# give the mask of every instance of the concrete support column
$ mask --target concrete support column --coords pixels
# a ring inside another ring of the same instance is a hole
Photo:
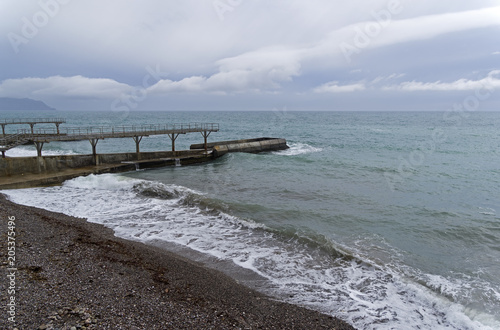
[[[134,136],[133,139],[136,144],[136,150],[137,156],[137,160],[140,160],[140,149],[139,145],[142,140],[143,136]]]
[[[171,140],[172,144],[172,150],[174,156],[175,154],[175,141],[179,135],[180,133],[174,133],[170,134],[167,134]]]
[[[6,135],[5,130],[5,128],[6,124],[1,124],[2,128],[3,137],[4,136]]]
[[[4,150],[0,151],[2,152],[2,158],[6,158],[5,151]]]
[[[201,133],[204,138],[204,145],[205,153],[207,153],[207,139],[211,132],[212,131],[205,131],[201,132]]]
[[[36,147],[37,151],[37,155],[38,157],[42,157],[42,150],[44,143],[45,142],[39,142],[35,141],[34,143]]]
[[[92,148],[92,152],[94,160],[94,165],[98,165],[98,162],[96,150],[96,146],[99,140],[100,139],[97,138],[93,139],[89,139],[89,141],[91,144]]]
[[[59,129],[60,123],[55,123],[57,132],[57,135],[60,135],[60,130]]]
[[[34,127],[35,123],[29,123],[31,130],[31,134],[34,134]]]

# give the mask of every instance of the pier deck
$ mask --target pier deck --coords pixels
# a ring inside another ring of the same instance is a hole
[[[58,133],[53,130],[47,129],[36,130],[32,135],[33,140],[40,142],[63,141],[75,141],[93,139],[122,138],[141,136],[179,134],[184,134],[188,133],[209,131],[210,132],[215,132],[219,131],[219,125],[215,123],[190,123],[188,124],[146,125],[138,126],[105,127],[69,128],[61,129]],[[19,130],[18,134],[31,135],[27,130]]]
[[[60,124],[67,122],[64,118],[25,118],[23,119],[6,119],[0,120],[0,125],[2,128],[2,134],[4,137],[7,135],[4,128],[8,125],[21,125],[26,124],[30,125],[31,129],[31,133],[33,133],[35,124],[46,124],[48,123],[56,125],[56,131],[58,131]]]
[[[75,141],[88,140],[92,146],[93,153],[95,156],[97,142],[102,139],[117,138],[133,138],[136,144],[136,152],[139,153],[139,144],[144,136],[161,135],[168,135],[172,142],[172,151],[175,151],[175,141],[180,134],[184,134],[197,132],[201,133],[205,140],[205,144],[210,133],[219,131],[219,124],[215,123],[189,123],[187,124],[149,125],[135,126],[107,127],[68,128],[60,129],[42,129],[34,130],[33,127],[29,130],[24,129],[18,130],[16,134],[5,134],[0,140],[0,150],[2,153],[2,157],[5,157],[5,151],[30,142],[34,143],[37,149],[38,156],[42,157],[42,150],[44,143],[48,143],[56,141]],[[27,121],[21,120],[15,122],[16,124],[27,123]],[[51,121],[44,121],[43,123],[57,123],[53,120]],[[3,125],[9,124],[14,122],[5,122]],[[31,123],[41,123],[40,121],[34,121]]]

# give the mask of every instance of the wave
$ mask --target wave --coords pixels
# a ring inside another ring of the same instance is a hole
[[[34,147],[20,146],[6,151],[6,156],[9,157],[35,157],[37,156],[37,152],[35,148]],[[43,155],[46,156],[72,155],[78,154],[71,150],[54,150],[46,149],[48,150],[43,150]]]
[[[478,213],[480,214],[494,216],[496,215],[496,210],[490,207],[479,207],[478,209]]]
[[[300,143],[293,143],[293,142],[289,144],[290,148],[285,150],[279,151],[274,152],[275,154],[287,156],[293,156],[312,153],[320,152],[324,149],[312,146],[308,144]]]
[[[473,321],[464,314],[466,308],[439,293],[440,288],[447,288],[445,292],[451,292],[464,283],[444,282],[441,278],[420,276],[416,277],[386,265],[370,260],[348,247],[340,247],[326,237],[302,234],[295,230],[290,231],[274,229],[250,219],[245,219],[231,215],[222,201],[215,200],[198,191],[181,186],[132,178],[115,174],[103,174],[77,178],[66,182],[62,186],[4,191],[14,202],[86,218],[90,221],[100,223],[114,229],[116,235],[123,238],[147,243],[168,242],[180,245],[251,270],[268,280],[270,285],[262,289],[289,302],[307,306],[342,318],[361,329],[371,329],[375,324],[379,329],[402,328],[437,328],[445,326],[458,329],[472,329],[482,327],[477,321]]]

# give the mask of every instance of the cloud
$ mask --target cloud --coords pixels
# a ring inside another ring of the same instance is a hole
[[[293,78],[301,75],[302,64],[306,61],[318,64],[312,64],[323,67],[329,63],[342,63],[339,45],[356,31],[376,22],[372,21],[347,26],[330,32],[327,37],[313,45],[298,45],[269,47],[243,53],[239,55],[222,59],[215,62],[218,71],[209,76],[191,76],[178,81],[164,80],[151,87],[151,91],[158,93],[165,92],[197,92],[224,93],[275,90],[280,88],[282,83],[292,81]],[[379,47],[416,40],[432,38],[442,34],[492,25],[500,25],[500,6],[477,10],[472,10],[448,14],[431,15],[399,20],[395,17],[387,23],[386,31],[371,39],[367,47]],[[331,92],[349,92],[362,90],[366,88],[362,83],[347,85],[340,85],[336,82],[330,82],[314,89],[316,93]],[[383,79],[394,79],[399,78],[403,75],[394,74]],[[330,61],[326,62],[319,59],[329,57]]]
[[[281,83],[291,81],[294,76],[299,76],[301,67],[299,58],[295,52],[287,49],[275,48],[268,48],[246,53],[240,55],[219,60],[215,63],[218,67],[217,72],[208,77],[202,76],[191,76],[178,81],[166,80],[162,80],[147,90],[156,93],[179,92],[197,92],[220,93],[239,92],[275,90],[281,88]]]
[[[491,90],[500,89],[500,70],[493,70],[485,78],[478,80],[461,79],[448,83],[439,81],[428,83],[414,81],[408,82],[404,82],[398,85],[387,86],[382,89],[387,90],[396,90],[413,92],[414,91],[459,91],[476,90],[485,88]]]
[[[395,20],[388,25],[384,35],[374,39],[371,46],[383,46],[397,43],[434,38],[443,34],[463,31],[467,30],[500,25],[500,6],[481,9],[435,15],[430,15],[402,20]]]
[[[354,84],[344,85],[340,85],[339,86],[338,81],[333,81],[324,84],[313,89],[313,92],[318,93],[348,93],[357,91],[361,91],[366,89],[365,84],[361,82]]]
[[[61,8],[57,15],[27,44],[21,46],[22,56],[5,62],[4,77],[20,77],[0,82],[0,95],[38,98],[55,96],[106,99],[114,99],[134,93],[134,87],[116,80],[141,83],[145,66],[160,66],[171,74],[168,79],[156,79],[154,86],[144,87],[146,92],[157,95],[180,94],[215,94],[281,92],[303,75],[307,91],[317,93],[344,93],[357,92],[399,82],[402,75],[371,68],[387,66],[392,60],[389,46],[434,38],[449,33],[500,25],[500,6],[469,10],[480,5],[465,1],[447,1],[439,9],[405,0],[400,0],[402,11],[384,22],[377,21],[387,9],[387,0],[375,0],[368,5],[364,1],[354,0],[348,3],[317,0],[310,2],[277,0],[271,4],[267,1],[240,2],[220,20],[210,1],[200,5],[196,0],[187,0],[182,2],[153,0],[147,5],[129,0],[106,2],[91,0],[83,2],[72,2]],[[339,46],[344,42],[350,43],[361,51],[387,46],[388,58],[364,68],[349,67]],[[428,83],[414,81],[381,88],[403,90],[464,90],[479,82],[462,79],[451,83],[436,82]],[[29,8],[12,0],[7,9],[16,9],[0,26],[6,30],[22,34],[22,17],[32,18],[34,13],[41,10],[35,1]],[[354,82],[325,76],[332,72],[332,67],[341,77],[343,69],[357,74]],[[372,26],[371,34],[365,45],[356,44],[356,31],[364,31]],[[108,78],[87,78],[96,74],[85,72],[86,68],[100,69],[100,75]],[[420,54],[408,54],[408,62],[417,61]],[[31,77],[44,76],[49,78],[24,78],[21,72],[28,72]],[[447,61],[442,54],[435,54],[437,59]],[[411,71],[404,68],[391,68],[387,70]],[[320,81],[309,81],[310,77],[321,77]],[[59,72],[66,72],[69,77],[61,77]],[[378,23],[381,33],[373,29]],[[370,79],[361,75],[374,74]],[[422,70],[419,80],[426,72]],[[87,18],[92,16],[92,25]]]
[[[381,82],[385,81],[394,80],[405,76],[405,74],[394,73],[387,76],[379,76],[368,82],[362,81],[355,83],[345,85],[341,85],[338,81],[332,81],[321,85],[313,89],[313,92],[318,93],[347,93],[366,90],[368,88],[373,88]]]
[[[435,38],[445,34],[500,25],[500,6],[474,10],[469,10],[451,13],[426,15],[410,18],[402,18],[407,11],[406,7],[402,7],[401,14],[390,14],[386,9],[376,12],[372,12],[372,20],[355,23],[330,31],[325,38],[315,45],[304,50],[304,54],[310,58],[314,58],[330,56],[331,57],[340,55],[344,57],[344,61],[337,62],[343,64],[351,62],[351,57],[369,49],[384,47],[416,41]]]
[[[371,83],[372,84],[376,84],[382,81],[384,81],[396,79],[400,78],[406,75],[404,74],[398,74],[394,73],[388,76],[379,76],[372,80]]]
[[[292,52],[285,49],[275,48],[268,48],[223,59],[216,62],[217,68],[216,72],[209,76],[191,76],[178,80],[160,79],[152,86],[144,86],[146,93],[158,94],[179,93],[205,93],[220,94],[246,92],[260,92],[280,89],[281,83],[291,81],[293,77],[300,75],[300,65],[298,57]],[[46,78],[31,78],[7,79],[0,84],[0,95],[14,97],[28,97],[39,98],[56,96],[61,97],[106,98],[119,98],[125,95],[129,95],[134,91],[134,87],[111,79],[101,78],[90,78],[79,75],[70,77],[54,76]]]
[[[33,78],[7,79],[0,84],[0,95],[12,97],[30,97],[34,98],[53,97],[70,97],[93,98],[115,98],[125,93],[131,92],[133,88],[126,84],[120,83],[112,79],[100,78],[89,78],[78,75],[70,77],[54,76],[46,78]]]

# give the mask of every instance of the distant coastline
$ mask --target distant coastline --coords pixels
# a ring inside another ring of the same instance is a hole
[[[0,97],[0,111],[14,111],[19,110],[38,111],[57,110],[49,106],[45,103],[43,101],[35,100],[27,98],[16,98]]]

